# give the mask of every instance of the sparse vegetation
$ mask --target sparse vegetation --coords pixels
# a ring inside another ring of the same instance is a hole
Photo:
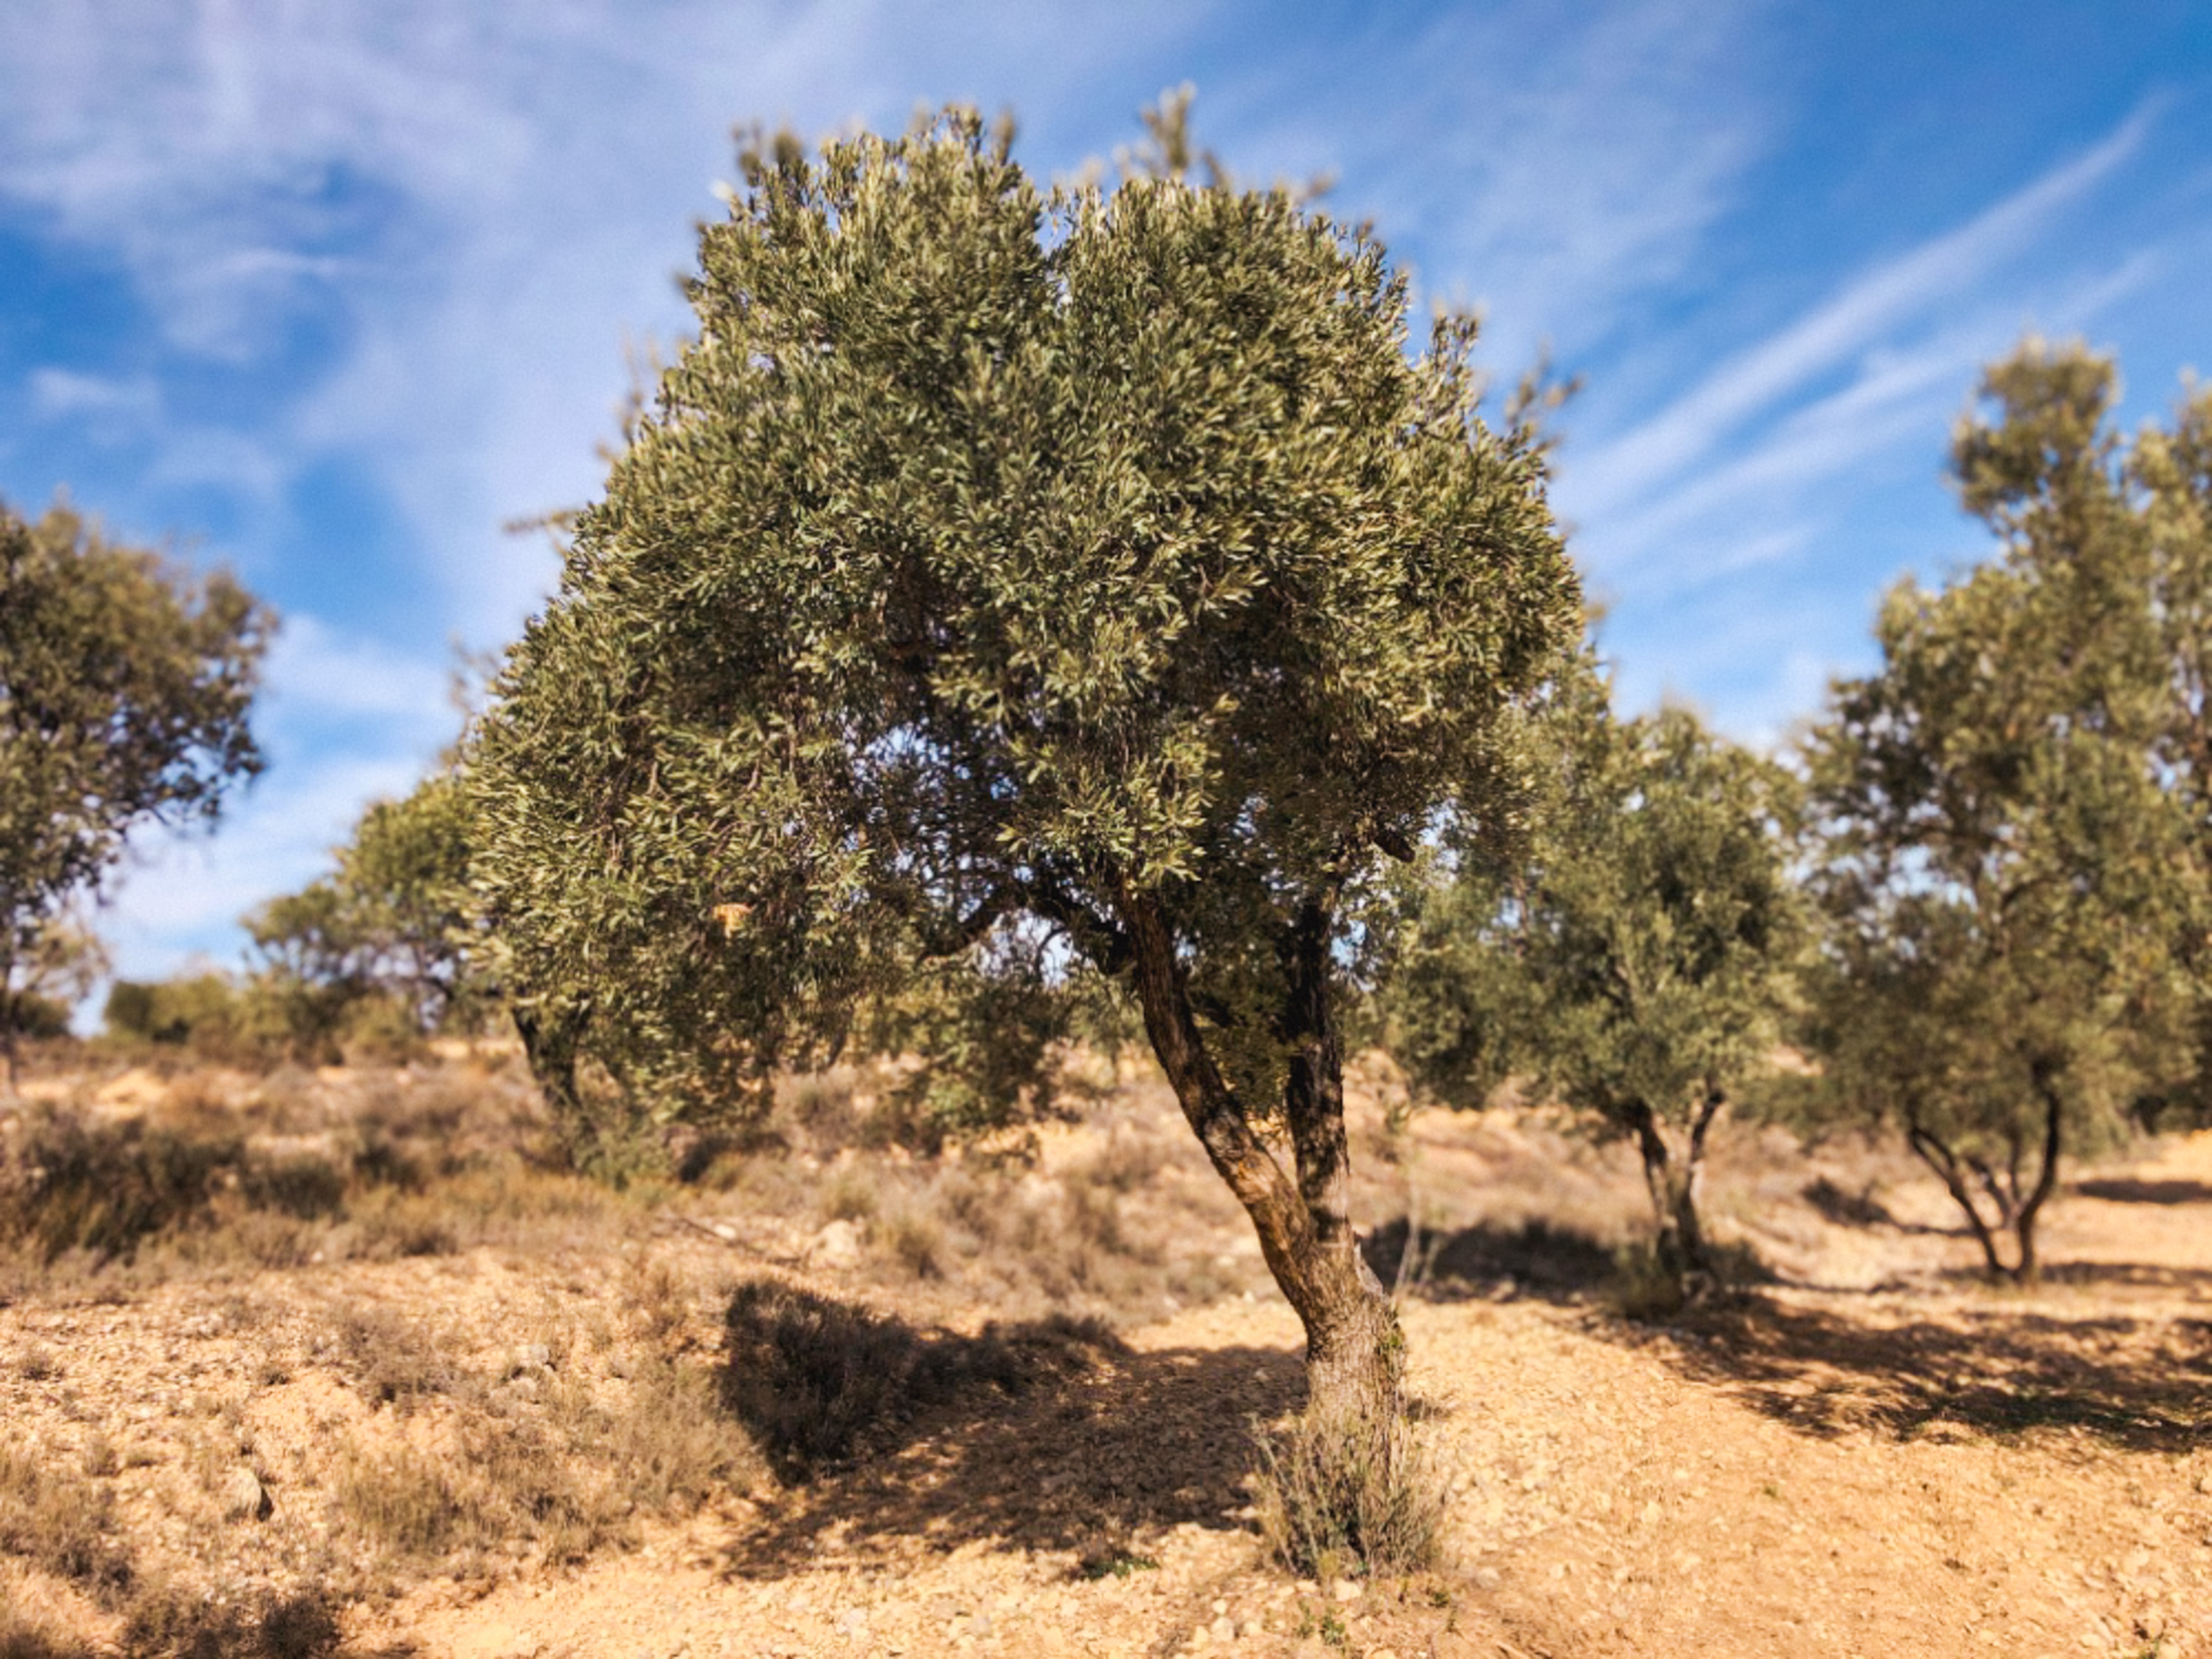
[[[1413,1425],[1400,1415],[1376,1421],[1335,1422],[1310,1414],[1283,1430],[1255,1431],[1260,1463],[1254,1484],[1261,1534],[1272,1557],[1296,1576],[1327,1583],[1346,1577],[1402,1576],[1433,1568],[1439,1561],[1447,1494]]]
[[[131,1587],[135,1574],[132,1559],[114,1537],[116,1521],[112,1494],[38,1446],[0,1443],[0,1554],[21,1558],[80,1588],[99,1602],[119,1605]]]

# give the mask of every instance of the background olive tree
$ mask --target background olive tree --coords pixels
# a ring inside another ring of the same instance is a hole
[[[952,113],[896,141],[863,136],[809,157],[788,140],[744,158],[746,188],[726,222],[705,228],[690,294],[700,325],[575,534],[556,600],[514,650],[470,761],[484,830],[478,877],[505,982],[529,1018],[589,1048],[665,1115],[712,1114],[774,1062],[821,1054],[865,999],[937,963],[992,985],[1090,967],[1126,987],[1190,1125],[1254,1223],[1268,1266],[1305,1324],[1314,1401],[1322,1415],[1386,1420],[1396,1411],[1401,1340],[1351,1227],[1337,1018],[1353,910],[1385,856],[1402,857],[1445,814],[1493,831],[1505,794],[1500,713],[1549,672],[1579,632],[1578,601],[1529,432],[1480,420],[1471,321],[1448,318],[1409,355],[1404,283],[1373,240],[1271,193],[1152,177],[1042,191],[972,115]]]
[[[1980,405],[1960,423],[1951,462],[1962,501],[2000,539],[1996,556],[1932,592],[1905,582],[1888,597],[1877,627],[1881,669],[1837,686],[1831,715],[1808,742],[1814,821],[1824,843],[1817,884],[1833,926],[1813,1035],[1834,1108],[1896,1122],[1963,1210],[1993,1274],[2034,1278],[2036,1221],[2058,1182],[2063,1157],[2109,1140],[2140,1102],[2191,1088],[2200,1073],[2206,847],[2201,780],[2185,762],[2203,710],[2196,672],[2203,640],[2161,592],[2195,580],[2160,549],[2191,551],[2179,448],[2150,444],[2141,453],[2152,477],[2172,480],[2157,526],[2108,419],[2116,389],[2111,366],[2082,351],[2030,343],[1984,376]]]
[[[1709,1135],[1718,1115],[1748,1081],[1767,1071],[1797,994],[1797,978],[1810,938],[1808,910],[1791,866],[1796,783],[1779,766],[1709,732],[1686,709],[1623,721],[1612,715],[1604,683],[1586,662],[1562,678],[1530,723],[1534,827],[1528,855],[1503,862],[1464,853],[1425,896],[1382,997],[1387,1040],[1419,1087],[1452,1104],[1480,1108],[1510,1078],[1582,1112],[1601,1135],[1628,1137],[1638,1150],[1657,1225],[1657,1261],[1674,1300],[1703,1293],[1715,1279],[1698,1202]]]
[[[244,920],[255,951],[254,970],[242,992],[246,1022],[265,1042],[304,1056],[327,1057],[345,1037],[393,1049],[478,1016],[486,990],[471,959],[473,808],[460,780],[449,767],[441,767],[402,799],[374,802],[361,816],[349,841],[335,850],[332,872],[298,891],[268,901]]]
[[[149,825],[213,822],[231,787],[261,768],[246,718],[273,617],[225,572],[194,574],[150,551],[112,543],[64,506],[28,524],[0,505],[0,1087],[13,1090],[23,974],[40,962],[40,945],[70,903],[93,893],[124,852],[127,836]]]

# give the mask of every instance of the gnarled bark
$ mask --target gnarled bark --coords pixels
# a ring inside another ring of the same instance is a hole
[[[1362,1256],[1350,1219],[1348,1152],[1344,1121],[1340,1051],[1330,1011],[1328,957],[1332,918],[1325,903],[1312,900],[1301,908],[1283,945],[1291,989],[1279,1028],[1291,1059],[1284,1103],[1296,1166],[1295,1182],[1252,1130],[1246,1111],[1206,1048],[1169,921],[1152,895],[1130,891],[1119,906],[1131,945],[1131,971],[1150,1040],[1186,1116],[1215,1168],[1251,1218],[1267,1267],[1305,1328],[1310,1412],[1323,1421],[1384,1424],[1401,1409],[1402,1341],[1388,1295]]]

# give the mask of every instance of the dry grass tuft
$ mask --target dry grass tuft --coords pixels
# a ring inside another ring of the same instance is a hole
[[[222,1601],[173,1589],[143,1595],[131,1606],[121,1641],[125,1659],[325,1659],[340,1650],[341,1634],[333,1603],[322,1593],[312,1589],[283,1595],[267,1592],[240,1601]]]
[[[526,1375],[525,1405],[496,1390],[441,1420],[451,1438],[434,1451],[411,1442],[356,1441],[341,1455],[333,1489],[337,1512],[345,1525],[390,1564],[424,1570],[453,1561],[529,1554],[564,1565],[634,1540],[640,1515],[684,1513],[733,1489],[750,1489],[765,1472],[750,1439],[720,1408],[714,1378],[707,1369],[654,1356],[629,1368],[626,1379],[602,1384],[539,1369]]]
[[[403,1444],[369,1451],[356,1445],[341,1455],[335,1474],[333,1493],[337,1514],[357,1534],[388,1556],[405,1561],[439,1560],[465,1541],[482,1541],[483,1514],[452,1458]]]
[[[881,1220],[876,1235],[890,1255],[905,1271],[915,1278],[939,1277],[945,1267],[949,1248],[945,1227],[928,1206],[916,1203],[897,1208]]]
[[[1358,1577],[1402,1576],[1438,1565],[1447,1494],[1413,1425],[1401,1415],[1387,1421],[1319,1419],[1310,1412],[1281,1431],[1255,1431],[1261,1462],[1255,1480],[1255,1504],[1262,1536],[1272,1559],[1295,1576],[1322,1581]]]
[[[21,1558],[53,1576],[70,1581],[106,1606],[119,1606],[135,1576],[130,1557],[112,1538],[116,1524],[112,1495],[56,1459],[0,1443],[0,1553]]]
[[[83,1648],[78,1641],[59,1635],[43,1623],[35,1620],[0,1601],[0,1659],[82,1659]]]
[[[361,1392],[373,1401],[392,1404],[402,1409],[426,1396],[451,1392],[461,1380],[461,1373],[447,1352],[442,1335],[426,1324],[376,1307],[347,1309],[331,1331],[337,1356]]]
[[[722,1396],[730,1411],[746,1426],[780,1479],[796,1483],[862,1452],[918,1413],[972,1389],[989,1387],[1013,1393],[1037,1377],[1088,1363],[1092,1352],[1119,1346],[1117,1340],[1099,1323],[1058,1319],[1009,1329],[989,1325],[975,1338],[917,1330],[900,1321],[772,1280],[757,1279],[738,1286],[728,1307]]]

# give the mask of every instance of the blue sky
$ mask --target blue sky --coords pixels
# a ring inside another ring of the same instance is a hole
[[[2191,364],[2212,370],[2212,9],[2187,3],[1546,4],[869,3],[867,0],[17,0],[0,10],[0,498],[33,512],[62,487],[114,532],[231,565],[286,615],[259,722],[272,766],[213,840],[147,843],[104,919],[123,971],[143,976],[239,952],[240,912],[315,875],[364,803],[406,788],[454,730],[447,692],[454,647],[496,647],[544,599],[556,572],[548,547],[502,525],[592,495],[635,351],[683,332],[674,280],[732,163],[732,124],[787,121],[804,132],[902,125],[919,102],[1014,109],[1032,170],[1062,173],[1136,139],[1138,107],[1188,79],[1198,136],[1248,177],[1335,175],[1334,212],[1372,218],[1425,296],[1486,307],[1491,361],[1510,375],[1543,348],[1588,386],[1566,415],[1556,492],[1632,707],[1683,698],[1745,738],[1770,743],[1817,710],[1829,675],[1863,668],[1877,595],[1905,571],[1936,575],[1986,550],[1943,488],[1941,456],[1978,366],[2030,331],[2081,337],[2120,356],[2130,422],[2163,411]]]

